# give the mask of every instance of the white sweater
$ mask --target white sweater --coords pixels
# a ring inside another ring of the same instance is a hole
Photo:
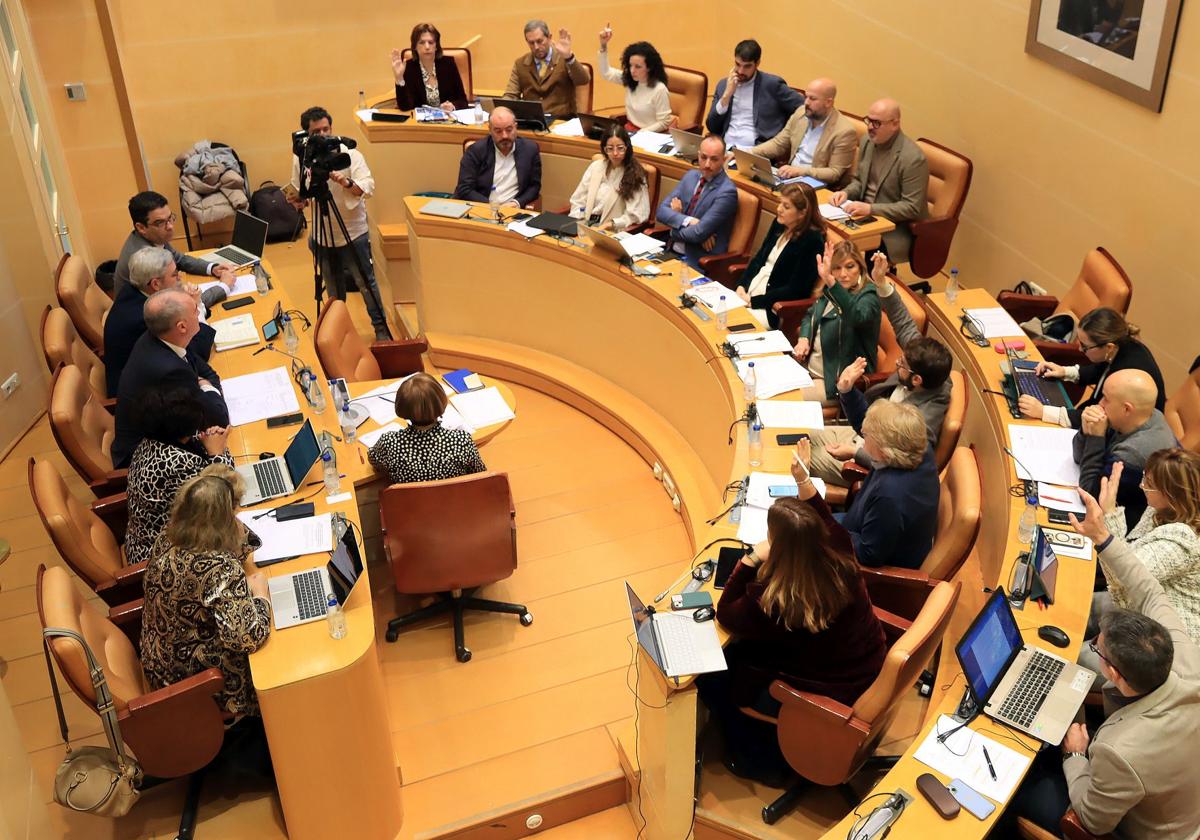
[[[626,120],[642,130],[666,132],[671,119],[671,109],[669,95],[666,85],[657,83],[652,86],[645,83],[638,83],[634,90],[625,89]],[[599,72],[602,77],[611,82],[623,85],[622,70],[610,68],[607,51],[601,51],[599,55]]]
[[[1135,527],[1127,533],[1123,506],[1105,516],[1106,525],[1116,537],[1125,539],[1153,577],[1158,580],[1171,604],[1180,616],[1189,636],[1200,643],[1200,537],[1188,524],[1180,523],[1154,524],[1154,509],[1148,507]],[[1121,607],[1128,606],[1124,592],[1105,567],[1114,604]],[[1100,564],[1104,568],[1104,553],[1099,553]]]

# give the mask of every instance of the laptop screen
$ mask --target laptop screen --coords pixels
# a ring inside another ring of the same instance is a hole
[[[661,671],[666,672],[665,666],[654,635],[651,614],[626,581],[627,592],[636,636],[640,645],[648,654]]]
[[[284,456],[285,463],[293,483],[293,488],[298,489],[302,481],[320,455],[320,447],[310,419],[306,421],[289,445]]]
[[[955,651],[968,685],[980,706],[986,704],[1008,667],[1022,649],[1024,644],[1004,590],[1001,586],[995,590],[956,647]]]
[[[240,210],[236,215],[232,237],[232,245],[261,258],[264,249],[268,226],[266,222]]]
[[[1058,565],[1057,556],[1044,529],[1037,526],[1032,555],[1043,587],[1045,591],[1043,596],[1047,602],[1052,604],[1054,600]]]
[[[350,593],[363,571],[363,564],[353,532],[354,528],[347,528],[341,539],[338,541],[327,565],[330,583],[334,594],[339,604],[344,605]]]

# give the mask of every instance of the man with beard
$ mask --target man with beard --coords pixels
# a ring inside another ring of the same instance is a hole
[[[532,208],[540,194],[541,180],[541,165],[540,152],[536,142],[517,136],[515,115],[509,108],[497,107],[491,113],[488,120],[489,136],[472,144],[463,154],[454,198],[482,202],[491,202],[494,191],[496,203],[503,206]]]
[[[779,133],[767,140],[748,149],[751,154],[786,161],[778,168],[781,179],[808,176],[823,182],[831,189],[840,189],[850,182],[853,174],[857,136],[853,125],[849,119],[842,116],[835,106],[836,86],[830,79],[818,78],[810,82],[805,90],[804,107],[795,111]]]
[[[779,133],[785,123],[803,102],[802,97],[779,76],[758,70],[762,52],[757,40],[743,40],[736,45],[734,53],[734,65],[728,77],[718,82],[705,124],[710,133],[721,134],[728,148],[748,149]]]

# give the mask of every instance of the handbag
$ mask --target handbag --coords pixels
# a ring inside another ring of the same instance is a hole
[[[66,757],[57,769],[54,782],[54,797],[56,802],[75,811],[110,817],[120,817],[127,813],[139,797],[143,773],[139,764],[124,751],[114,704],[104,673],[84,639],[77,632],[64,628],[44,628],[43,633],[43,646],[62,737],[67,749]],[[77,748],[71,746],[59,690],[51,661],[48,640],[55,637],[71,638],[80,645],[86,657],[96,699],[96,709],[101,719],[109,747],[90,746]]]

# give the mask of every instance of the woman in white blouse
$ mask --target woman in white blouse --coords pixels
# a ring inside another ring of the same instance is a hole
[[[606,26],[599,34],[599,73],[605,80],[626,86],[625,101],[627,128],[631,131],[644,130],[658,132],[665,132],[673,122],[667,85],[666,73],[661,56],[650,43],[643,41],[633,43],[626,47],[621,58],[621,70],[610,68],[607,51],[613,34],[610,26]]]
[[[634,156],[634,150],[627,132],[622,126],[612,126],[603,133],[600,141],[603,158],[592,162],[588,167],[570,200],[570,215],[602,230],[622,231],[648,220],[650,209],[646,172]]]

